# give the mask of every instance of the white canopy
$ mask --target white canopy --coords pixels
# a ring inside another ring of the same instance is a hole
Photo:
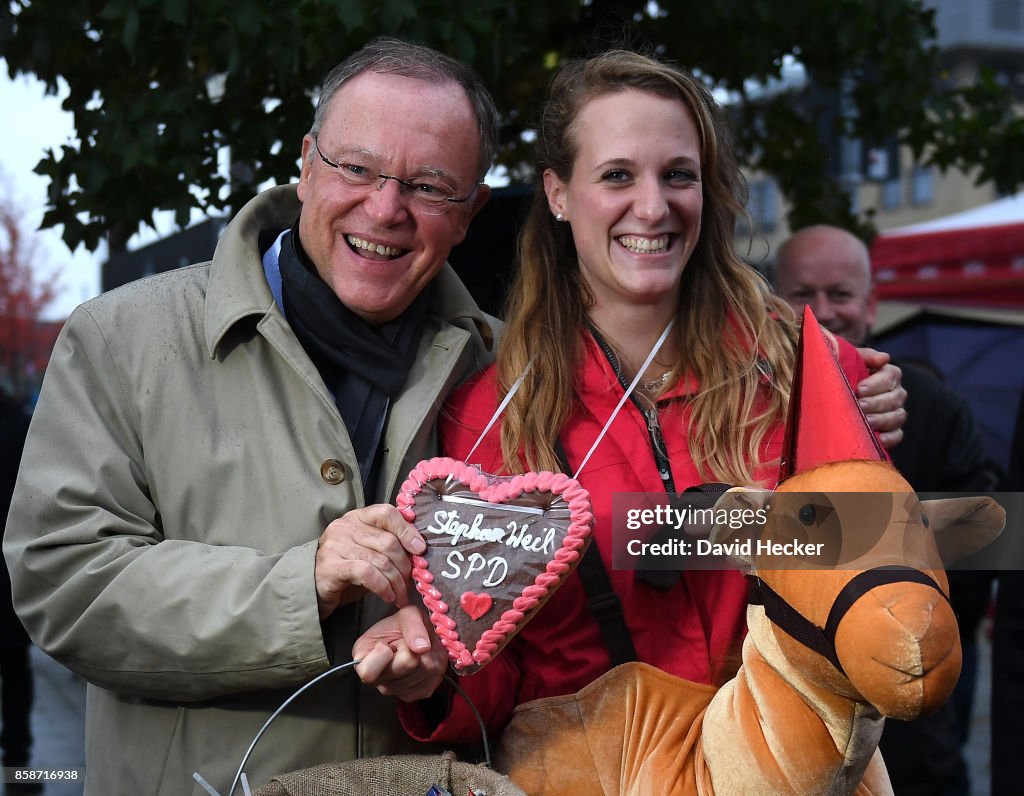
[[[881,234],[888,236],[957,229],[1003,225],[1024,222],[1024,191],[971,209],[928,221],[888,230]]]

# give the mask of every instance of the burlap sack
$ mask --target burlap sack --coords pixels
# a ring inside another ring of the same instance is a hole
[[[451,752],[440,755],[424,756],[396,756],[360,759],[348,762],[327,764],[275,776],[267,783],[254,791],[253,796],[425,796],[432,785],[441,785],[455,796],[467,796],[471,789],[487,796],[528,796],[504,776],[484,766],[457,761]]]

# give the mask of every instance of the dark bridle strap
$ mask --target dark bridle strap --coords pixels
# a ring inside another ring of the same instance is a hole
[[[802,615],[767,584],[755,575],[749,577],[751,587],[749,597],[750,604],[763,606],[768,619],[798,642],[820,654],[828,660],[841,672],[843,671],[833,642],[826,637],[824,631]]]
[[[762,605],[769,620],[797,641],[822,655],[844,674],[835,646],[835,637],[841,620],[856,601],[876,587],[890,583],[903,582],[913,582],[932,587],[940,594],[945,595],[934,579],[919,570],[903,566],[883,566],[859,573],[843,588],[834,601],[824,628],[818,627],[792,607],[788,602],[757,576],[748,576],[751,583],[749,602],[756,605]]]
[[[861,572],[850,581],[835,598],[824,629],[825,635],[834,642],[839,624],[846,613],[859,598],[876,587],[891,583],[904,582],[912,582],[932,587],[948,600],[936,581],[920,570],[904,566],[890,565],[875,568]]]

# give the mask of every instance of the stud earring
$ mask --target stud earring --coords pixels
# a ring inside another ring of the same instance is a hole
[[[555,217],[556,221],[560,222],[564,221],[564,217],[562,213],[557,213]]]

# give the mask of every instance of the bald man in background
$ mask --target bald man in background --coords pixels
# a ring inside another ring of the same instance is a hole
[[[821,325],[858,346],[864,343],[876,318],[876,301],[872,288],[869,252],[864,242],[845,229],[823,225],[818,225],[799,230],[781,246],[777,255],[773,281],[776,293],[790,304],[799,314],[807,304]]]
[[[950,572],[951,601],[959,619],[965,663],[958,692],[937,714],[911,723],[887,720],[880,745],[897,796],[962,796],[968,793],[966,767],[959,750],[967,734],[974,674],[972,653],[977,626],[989,602],[991,573]],[[894,464],[918,492],[996,491],[1000,486],[1001,472],[986,458],[978,430],[966,402],[931,373],[904,361],[893,361],[902,369],[907,398],[903,441],[890,451]],[[869,251],[865,243],[845,229],[819,224],[799,230],[779,248],[772,280],[777,293],[799,313],[808,304],[821,325],[857,346],[865,345],[876,317],[876,300],[872,287]]]

